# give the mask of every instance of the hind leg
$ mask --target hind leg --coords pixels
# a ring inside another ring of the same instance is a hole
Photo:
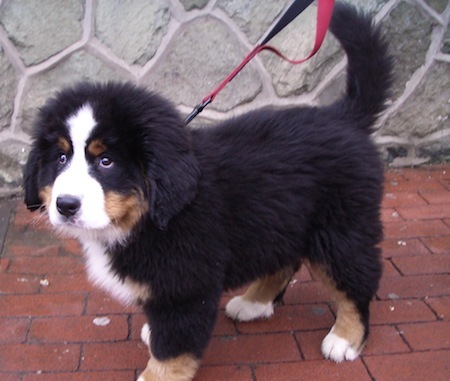
[[[281,298],[290,280],[294,274],[293,268],[286,268],[272,275],[267,275],[254,281],[243,295],[235,297],[228,302],[226,306],[226,314],[231,318],[238,321],[249,321],[261,318],[268,318],[273,315],[274,309],[274,303]]]
[[[313,265],[311,268],[314,276],[320,279],[324,285],[330,289],[336,302],[337,308],[336,319],[335,323],[323,341],[321,347],[322,353],[325,358],[338,362],[346,360],[352,361],[358,357],[364,346],[368,335],[369,304],[374,292],[371,291],[365,294],[363,290],[356,298],[348,285],[341,281],[341,289],[338,288],[337,283],[328,273],[323,266]],[[361,291],[365,288],[364,284],[360,283]],[[342,289],[347,289],[345,293]]]

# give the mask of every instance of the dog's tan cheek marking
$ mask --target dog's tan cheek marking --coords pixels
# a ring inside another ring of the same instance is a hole
[[[365,331],[361,319],[359,312],[355,304],[352,300],[348,299],[344,292],[338,290],[335,283],[327,274],[325,269],[320,266],[310,264],[310,268],[315,278],[320,279],[323,284],[331,291],[337,305],[337,313],[333,333],[338,336],[347,340],[353,347],[357,349],[361,348],[364,344],[363,340]]]
[[[50,206],[52,194],[52,186],[46,186],[39,191],[39,196],[45,206],[48,211]]]
[[[60,149],[61,147],[61,149],[64,153],[68,153],[70,151],[70,147],[71,147],[69,142],[66,138],[62,137],[59,137],[58,140],[57,144]]]
[[[188,354],[185,354],[169,360],[159,361],[152,356],[149,360],[145,369],[138,378],[138,381],[189,381],[193,379],[198,369],[200,361],[192,355]]]
[[[144,201],[144,197],[140,194],[122,195],[112,191],[110,191],[105,193],[105,210],[112,223],[125,231],[131,230],[148,210],[148,204]]]
[[[98,156],[105,152],[107,150],[107,146],[100,140],[99,139],[95,139],[88,144],[87,150],[93,157],[97,157]]]

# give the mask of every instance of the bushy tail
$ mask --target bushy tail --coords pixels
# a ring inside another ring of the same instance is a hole
[[[347,113],[351,113],[364,129],[370,132],[370,128],[384,108],[389,94],[392,81],[392,72],[393,66],[392,59],[388,52],[388,45],[381,32],[380,28],[374,25],[371,17],[357,11],[353,6],[343,3],[336,3],[330,25],[330,30],[340,43],[348,56],[347,81],[347,93],[340,105]]]

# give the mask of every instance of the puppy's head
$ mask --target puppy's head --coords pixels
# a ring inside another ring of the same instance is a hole
[[[196,193],[199,174],[198,164],[191,152],[188,133],[172,105],[154,94],[128,84],[109,83],[105,85],[93,84],[82,84],[61,92],[41,109],[35,128],[34,140],[24,174],[25,201],[29,210],[36,210],[44,206],[48,213],[51,224],[59,230],[79,237],[88,232],[108,235],[113,234],[112,239],[128,234],[139,221],[148,216],[158,228],[165,229],[172,218],[191,202]]]

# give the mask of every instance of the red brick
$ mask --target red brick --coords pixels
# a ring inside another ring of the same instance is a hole
[[[389,294],[394,294],[401,298],[412,298],[448,295],[448,275],[442,274],[433,274],[431,275],[417,275],[398,277],[386,277],[381,279],[380,286],[377,295],[382,299],[390,299]]]
[[[434,351],[432,352],[421,352],[405,354],[399,354],[383,356],[366,357],[364,360],[374,378],[378,381],[422,381],[426,380],[441,381],[447,381],[450,373],[449,351]]]
[[[328,302],[332,300],[331,294],[325,286],[319,281],[314,281],[310,282],[297,282],[289,285],[286,291],[284,298],[284,303],[288,304],[292,304],[315,303]]]
[[[97,381],[101,380],[114,381],[128,381],[134,380],[135,372],[133,371],[118,371],[108,372],[102,371],[104,372],[79,372],[67,373],[67,372],[31,374],[28,374],[23,377],[22,381]]]
[[[421,193],[421,195],[428,203],[433,204],[449,204],[450,202],[450,192],[446,190],[442,191],[432,192],[427,192]]]
[[[9,294],[13,293],[18,294],[25,293],[29,294],[38,292],[40,287],[40,278],[32,275],[12,274],[7,273],[5,274],[0,274],[0,294]]]
[[[219,381],[253,381],[252,375],[251,368],[247,366],[201,366],[195,378],[195,381],[212,381],[210,380]]]
[[[381,210],[381,219],[383,223],[391,222],[395,222],[403,220],[402,219],[402,218],[398,212],[395,209],[391,208],[385,208]]]
[[[48,281],[48,285],[41,287],[41,293],[60,293],[67,292],[71,293],[80,292],[90,292],[98,290],[92,284],[87,278],[85,272],[80,273],[72,274],[62,274],[48,273],[45,277]]]
[[[88,300],[86,313],[90,315],[101,315],[121,313],[132,313],[141,312],[140,308],[136,306],[123,304],[117,301],[98,288],[95,288],[95,292],[91,292]]]
[[[11,245],[8,252],[11,257],[17,257],[34,256],[38,257],[47,256],[57,256],[59,253],[60,246],[55,244],[49,245],[42,247],[36,247],[31,245],[15,244]]]
[[[403,206],[422,205],[427,205],[427,202],[416,192],[400,192],[394,189],[390,191],[386,189],[382,203],[382,208],[395,208]]]
[[[322,341],[332,327],[329,327],[329,329],[303,331],[294,333],[300,348],[301,352],[305,360],[319,360],[324,358],[321,352],[321,345]]]
[[[7,270],[9,266],[10,260],[9,258],[0,258],[0,274],[5,273]]]
[[[109,343],[103,343],[85,344],[80,369],[83,370],[125,370],[144,369],[149,358],[148,349],[143,343],[136,341],[119,341],[121,342]]]
[[[110,319],[110,323],[105,326],[94,325],[93,321],[97,316],[66,317],[50,318],[38,318],[33,320],[28,336],[28,340],[43,342],[88,342],[122,340],[128,338],[128,328],[127,315],[121,316],[115,315],[105,316]]]
[[[402,217],[407,220],[411,220],[415,219],[419,220],[426,219],[439,219],[444,218],[450,215],[450,204],[444,204],[440,205],[439,204],[435,205],[428,205],[408,207],[401,207],[396,209]]]
[[[32,274],[46,274],[50,273],[69,274],[84,272],[84,264],[78,259],[67,257],[13,257],[8,271],[9,273]]]
[[[446,235],[448,236],[437,237],[433,237],[421,238],[424,243],[433,253],[438,254],[450,254],[450,235]]]
[[[26,209],[25,205],[19,202],[16,207],[14,222],[14,225],[23,227],[28,226],[32,227],[35,230],[50,230],[51,227],[46,214],[38,212],[31,212]]]
[[[383,276],[385,277],[396,276],[400,276],[400,274],[393,264],[390,259],[384,259],[382,260],[383,268]]]
[[[223,310],[220,310],[218,315],[216,324],[214,328],[213,335],[216,336],[232,336],[237,334],[237,332],[234,321],[228,317]]]
[[[0,346],[0,368],[4,371],[19,371],[23,372],[30,371],[51,371],[55,370],[64,371],[73,371],[77,369],[79,363],[80,353],[80,345],[68,345],[62,344],[58,345],[30,344],[13,344],[15,345]]]
[[[430,307],[437,315],[440,319],[446,320],[450,320],[450,296],[444,296],[442,297],[436,297],[428,298],[427,297],[426,302]]]
[[[412,168],[403,168],[401,171],[403,177],[408,180],[415,181],[424,182],[428,182],[444,180],[450,180],[450,167],[447,163],[442,165],[437,165],[432,167]]]
[[[450,234],[450,228],[440,220],[419,220],[417,221],[409,221],[394,223],[386,223],[384,227],[385,227],[384,232],[386,238],[396,238],[400,239],[431,236],[446,235]]]
[[[0,343],[11,343],[15,342],[17,343],[25,341],[26,335],[30,324],[30,320],[25,318],[0,318]]]
[[[394,327],[390,326],[370,326],[370,334],[368,339],[367,344],[363,351],[362,355],[376,355],[398,353],[405,353],[411,351],[407,345],[403,340],[401,336],[398,331]]]
[[[393,181],[385,183],[385,192],[417,192],[442,191],[446,189],[440,182],[432,178],[426,179],[422,177],[420,182],[415,179],[406,179],[406,181],[399,181],[397,182]]]
[[[279,306],[275,308],[275,314],[269,319],[264,319],[248,322],[238,323],[237,326],[238,331],[244,333],[253,333],[276,332],[325,328],[331,327],[334,323],[334,318],[328,306],[324,304],[311,304],[309,305]]]
[[[435,321],[436,319],[434,314],[424,302],[411,299],[413,300],[401,300],[379,301],[373,301],[370,306],[370,322],[372,325],[385,324],[391,324],[395,323]]]
[[[409,345],[416,351],[427,350],[446,349],[450,349],[450,324],[445,321],[440,321],[434,322],[408,324],[399,325],[399,328]]]
[[[429,250],[425,246],[419,239],[413,239],[388,239],[384,240],[381,244],[382,252],[383,257],[388,258],[407,255],[407,256],[414,255],[425,255],[430,254]]]
[[[5,381],[21,381],[21,377],[18,375],[17,374],[5,373],[0,372],[0,380]]]
[[[226,365],[238,363],[242,364],[266,362],[276,362],[297,361],[301,359],[300,353],[293,336],[285,333],[275,334],[251,335],[244,335],[221,337],[213,337],[203,359],[203,363],[209,365]]]
[[[78,241],[79,240],[66,238],[62,240],[61,244],[61,248],[63,252],[72,254],[77,256],[81,256],[82,254],[82,250]]]
[[[33,295],[10,295],[0,296],[0,316],[47,316],[70,315],[79,315],[84,311],[85,296],[81,294],[52,294],[46,295],[37,294]]]
[[[430,274],[440,274],[450,273],[450,256],[446,255],[434,255],[428,256],[416,256],[393,258],[392,260],[397,268],[405,275]]]
[[[371,379],[360,359],[353,362],[345,362],[338,364],[328,361],[309,361],[285,364],[281,367],[275,364],[257,366],[255,372],[257,381],[279,381],[318,380],[347,380],[370,381]]]

